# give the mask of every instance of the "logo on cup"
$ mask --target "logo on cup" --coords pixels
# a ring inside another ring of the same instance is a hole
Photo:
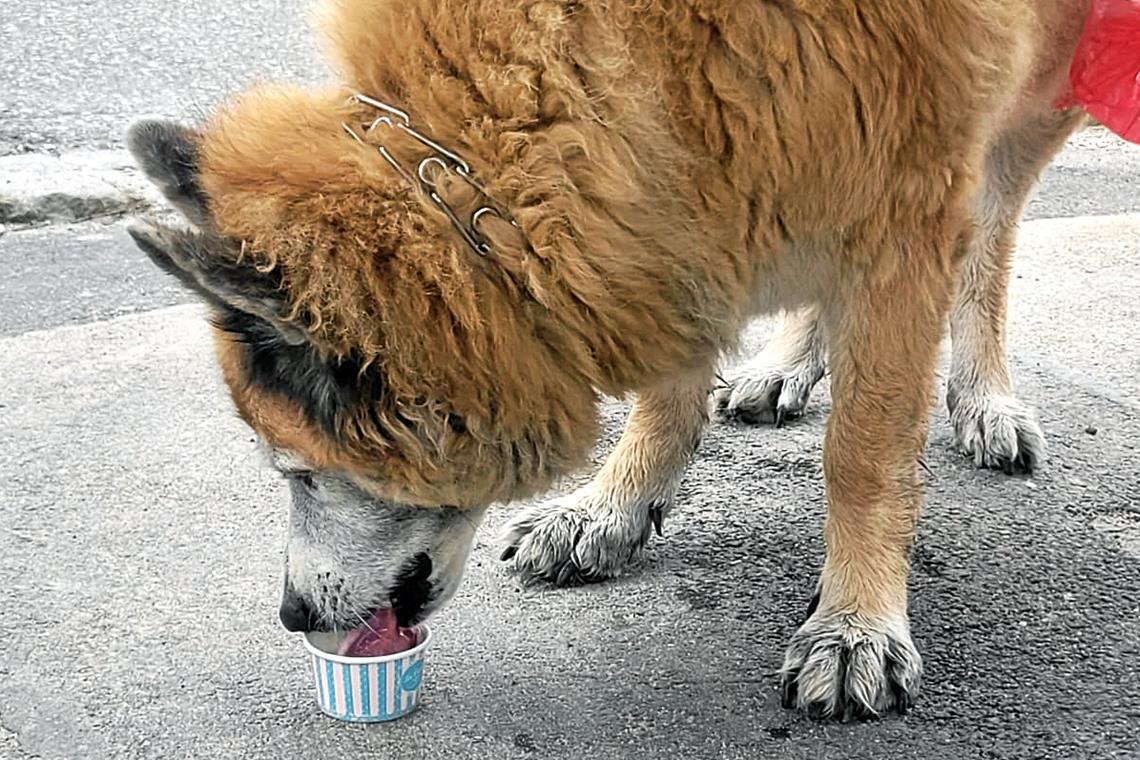
[[[400,681],[402,689],[409,691],[413,691],[419,687],[422,681],[423,669],[423,665],[422,661],[417,661],[403,671]]]

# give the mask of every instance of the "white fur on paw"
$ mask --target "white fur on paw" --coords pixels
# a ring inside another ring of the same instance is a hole
[[[504,560],[514,559],[514,570],[527,577],[547,580],[559,586],[595,582],[618,576],[635,561],[654,527],[660,532],[666,505],[636,501],[624,504],[612,496],[588,486],[571,495],[523,509],[509,521],[502,535]]]
[[[762,353],[754,359],[728,375],[726,384],[714,389],[714,402],[719,413],[726,418],[735,418],[750,423],[775,423],[778,427],[786,420],[798,418],[805,409],[812,390],[824,375],[825,365],[809,353],[789,363]]]
[[[909,624],[904,613],[895,619],[880,622],[870,621],[853,615],[833,613],[821,608],[817,610],[794,635],[787,650],[781,674],[784,707],[802,710],[814,718],[827,719],[874,718],[894,710],[904,715],[916,697],[921,683],[922,661],[910,637]]]
[[[1009,475],[1016,471],[1031,472],[1044,462],[1046,450],[1044,435],[1031,409],[1012,396],[999,394],[977,395],[967,394],[954,399],[951,405],[951,418],[959,448],[974,459],[975,466],[1003,470]]]

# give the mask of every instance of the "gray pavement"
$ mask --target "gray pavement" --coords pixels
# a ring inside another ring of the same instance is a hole
[[[98,309],[74,325],[74,311],[30,318],[0,337],[0,580],[8,602],[0,626],[0,749],[15,757],[499,757],[1140,758],[1140,487],[1137,482],[1140,396],[1133,326],[1140,297],[1139,215],[1030,222],[1016,272],[1012,334],[1021,393],[1038,405],[1052,445],[1052,465],[1034,480],[976,471],[952,451],[944,413],[937,410],[927,459],[934,472],[916,557],[912,606],[915,634],[929,666],[923,698],[909,718],[864,725],[819,725],[779,708],[773,671],[807,597],[821,556],[822,487],[818,462],[826,393],[802,422],[784,430],[714,426],[689,474],[664,541],[654,541],[639,573],[617,583],[576,590],[521,589],[495,559],[493,536],[506,511],[492,513],[457,601],[438,617],[423,709],[390,727],[338,725],[316,713],[300,645],[275,622],[286,489],[258,460],[250,434],[233,415],[214,371],[203,311],[195,304],[161,308],[154,292],[135,302],[139,313],[108,319]],[[0,261],[33,256],[40,230],[0,238]],[[608,438],[615,436],[624,408],[615,403],[606,410]],[[96,297],[131,304],[116,284]],[[116,233],[125,260],[139,260]]]
[[[127,313],[192,301],[190,294],[158,269],[144,256],[138,256],[121,223],[56,226],[11,233],[0,239],[0,264],[5,274],[0,280],[0,336],[14,335],[69,324],[97,321]]]
[[[783,430],[718,424],[710,429],[661,540],[654,539],[638,572],[616,583],[562,591],[520,587],[495,558],[494,533],[508,511],[492,511],[458,597],[437,619],[422,708],[405,720],[386,726],[341,725],[317,713],[300,644],[276,623],[286,488],[258,459],[250,433],[234,415],[215,371],[203,310],[146,263],[114,219],[0,232],[0,646],[0,758],[561,758],[1140,758],[1140,275],[1140,151],[1094,129],[1077,137],[1050,169],[1030,205],[1012,285],[1010,339],[1019,394],[1038,408],[1053,454],[1047,469],[1031,479],[977,471],[953,451],[944,409],[935,409],[927,459],[932,471],[912,582],[913,633],[928,665],[924,692],[911,716],[866,724],[817,724],[779,707],[774,671],[805,604],[822,555],[820,445],[829,402],[820,391],[804,420]],[[0,7],[0,154],[115,148],[124,123],[145,112],[191,117],[233,87],[261,76],[321,77],[298,3],[46,3],[6,0]],[[626,406],[611,403],[598,461],[618,433]],[[748,334],[754,348],[769,329],[763,322]]]
[[[306,23],[308,0],[244,0],[241,4],[219,0],[180,2],[145,0],[91,0],[69,3],[47,3],[36,0],[3,0],[0,11],[0,154],[29,151],[52,152],[76,147],[101,148],[120,144],[125,123],[144,113],[194,118],[204,113],[232,90],[265,79],[319,80],[328,74],[315,50],[314,37]]]

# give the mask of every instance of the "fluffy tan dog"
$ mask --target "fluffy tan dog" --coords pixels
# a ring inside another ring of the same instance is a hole
[[[885,0],[874,2],[683,0],[331,0],[322,13],[340,83],[327,89],[263,88],[238,97],[197,130],[154,121],[135,126],[129,142],[141,165],[195,227],[138,226],[131,233],[155,261],[202,295],[214,308],[219,362],[239,411],[267,445],[292,486],[292,524],[282,619],[290,629],[350,628],[388,604],[407,626],[432,613],[456,591],[477,519],[487,505],[531,497],[583,462],[595,442],[600,396],[638,393],[626,432],[596,479],[571,497],[522,511],[509,529],[507,554],[521,571],[563,583],[618,574],[661,519],[702,429],[714,367],[751,316],[806,306],[827,336],[834,402],[825,447],[827,555],[809,617],[790,642],[783,671],[786,701],[821,716],[872,715],[909,706],[922,672],[907,619],[908,554],[922,497],[916,463],[924,445],[936,357],[963,256],[976,249],[971,213],[992,207],[980,189],[1007,139],[1054,119],[1063,132],[1080,116],[1049,114],[1085,12],[1082,0]],[[984,325],[1005,303],[1001,276],[970,276],[988,292],[959,302],[957,316],[977,307]]]

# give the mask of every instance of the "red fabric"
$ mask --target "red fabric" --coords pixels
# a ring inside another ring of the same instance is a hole
[[[1062,108],[1078,105],[1112,131],[1130,141],[1140,143],[1140,0],[1093,0],[1089,13],[1070,68],[1071,91],[1058,100],[1057,106]]]

